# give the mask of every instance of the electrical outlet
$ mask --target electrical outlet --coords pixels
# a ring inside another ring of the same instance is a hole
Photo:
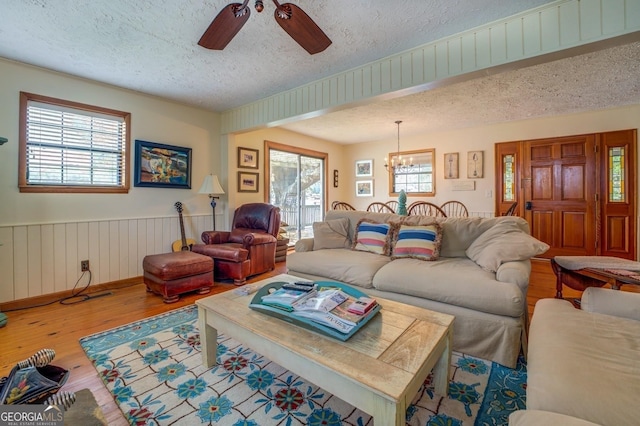
[[[89,260],[85,260],[81,261],[81,270],[82,272],[89,271]]]

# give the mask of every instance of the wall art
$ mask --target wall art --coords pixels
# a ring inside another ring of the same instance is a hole
[[[257,169],[259,166],[259,151],[253,149],[238,147],[237,155],[238,159],[238,168],[250,168]]]
[[[444,179],[459,179],[459,153],[445,153],[444,156]]]
[[[362,197],[366,197],[373,196],[373,181],[371,180],[364,180],[362,181],[357,181],[356,184],[356,196]]]
[[[483,178],[483,151],[469,151],[467,154],[467,178]]]
[[[369,160],[359,160],[355,162],[355,177],[373,177],[373,159]]]
[[[259,177],[259,173],[244,172],[238,171],[238,183],[237,181],[238,188],[238,192],[258,192]]]
[[[161,187],[191,189],[191,157],[192,149],[188,148],[157,143],[140,140],[135,140],[135,149],[134,186],[139,187]]]

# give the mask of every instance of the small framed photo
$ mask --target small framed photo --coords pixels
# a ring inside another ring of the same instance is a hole
[[[366,180],[362,181],[357,181],[356,184],[356,196],[363,197],[368,197],[373,196],[373,180]]]
[[[259,177],[259,173],[243,172],[238,171],[238,192],[258,192]]]
[[[459,179],[459,153],[445,153],[444,156],[444,179]]]
[[[250,168],[257,169],[259,165],[259,151],[253,149],[238,147],[237,155],[238,157],[238,168]]]
[[[135,145],[134,186],[139,187],[153,187],[172,188],[191,189],[191,157],[192,149],[188,148],[151,142],[140,140],[135,140]]]
[[[473,179],[478,178],[483,178],[483,151],[469,151],[467,154],[467,178]]]
[[[373,159],[370,160],[360,160],[356,161],[355,166],[355,177],[373,177]]]

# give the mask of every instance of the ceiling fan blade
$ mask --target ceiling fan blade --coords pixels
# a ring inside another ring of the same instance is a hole
[[[248,0],[243,3],[245,4],[235,3],[229,4],[222,9],[211,23],[198,42],[198,45],[208,49],[219,50],[223,50],[227,45],[239,31],[247,21],[250,15],[250,10],[247,6]]]
[[[324,51],[332,42],[328,37],[310,17],[300,8],[297,5],[289,3],[279,4],[275,1],[277,8],[274,15],[279,25],[301,46],[311,55]]]

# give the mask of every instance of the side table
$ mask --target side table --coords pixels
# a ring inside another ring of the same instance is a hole
[[[615,290],[619,290],[623,284],[640,285],[640,263],[630,260],[612,257],[596,256],[557,256],[551,259],[551,264],[553,271],[557,278],[556,287],[556,298],[563,298],[562,289],[563,284],[575,290],[582,291],[589,287],[601,287],[608,284]]]

